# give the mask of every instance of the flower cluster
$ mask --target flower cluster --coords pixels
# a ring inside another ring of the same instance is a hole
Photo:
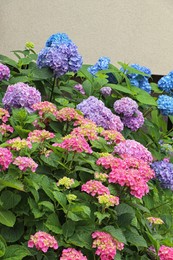
[[[108,175],[105,173],[101,173],[96,172],[94,173],[94,177],[97,181],[98,180],[102,182],[104,182],[108,179]]]
[[[100,57],[96,63],[95,65],[89,67],[88,70],[94,77],[96,75],[98,71],[103,70],[105,70],[109,68],[110,59],[107,57]]]
[[[66,107],[64,108],[63,108],[55,113],[56,119],[61,122],[64,121],[68,121],[77,120],[82,117],[81,116],[80,114],[79,116],[79,114],[74,108]]]
[[[34,111],[38,111],[39,116],[42,118],[46,115],[44,114],[48,114],[49,113],[54,115],[57,111],[57,109],[55,105],[47,101],[45,101],[43,102],[35,103],[32,107],[32,108]]]
[[[95,254],[101,257],[99,258],[102,260],[113,260],[116,254],[116,250],[123,250],[124,246],[124,244],[118,241],[114,238],[108,233],[104,232],[96,231],[92,234],[92,238],[94,239],[92,246],[93,248],[97,248]]]
[[[33,87],[31,87],[28,85],[20,82],[18,83],[13,85],[9,85],[5,94],[2,100],[5,109],[10,110],[13,108],[25,108],[29,113],[33,112],[32,105],[41,101],[41,96],[40,92]]]
[[[37,250],[39,250],[45,253],[47,252],[49,248],[58,249],[58,244],[54,237],[47,233],[42,231],[39,231],[37,232],[33,235],[30,236],[30,240],[28,242],[28,246],[29,248],[33,248],[35,246]]]
[[[7,142],[8,145],[9,143],[9,149],[13,149],[14,150],[19,151],[24,148],[28,148],[27,147],[31,149],[32,147],[32,143],[29,141],[25,139],[22,139],[19,137],[11,139],[10,138]]]
[[[119,205],[119,198],[116,196],[115,196],[108,194],[102,194],[104,195],[100,195],[96,198],[98,198],[98,202],[103,205],[104,205],[105,208],[107,208],[111,206]]]
[[[78,109],[83,113],[86,118],[88,118],[94,122],[99,126],[103,127],[105,129],[109,129],[113,130],[122,131],[123,129],[123,124],[118,116],[114,115],[111,111],[111,110],[106,107],[105,106],[103,102],[99,100],[95,97],[94,96],[90,96],[88,99],[84,100],[80,103],[77,105],[77,109]]]
[[[74,128],[72,132],[71,131],[71,135],[78,136],[83,136],[89,140],[97,140],[98,138],[97,131],[97,127],[95,123],[93,122],[87,122],[86,120],[86,125],[83,121],[83,124],[79,127]]]
[[[74,89],[78,91],[83,95],[85,95],[85,91],[82,85],[80,84],[78,84],[74,86]]]
[[[122,122],[124,123],[124,125],[131,129],[133,131],[137,131],[144,123],[144,119],[143,115],[138,109],[138,105],[135,101],[128,97],[124,97],[120,99],[116,101],[115,101],[113,106],[116,113],[119,114],[120,114]]]
[[[125,139],[121,133],[115,130],[105,130],[101,131],[100,135],[103,136],[104,136],[105,140],[109,141],[113,141],[112,142],[117,144],[125,140]]]
[[[34,162],[35,161],[31,158],[18,156],[18,158],[17,156],[13,162],[13,164],[18,166],[21,171],[26,171],[28,168],[31,169],[32,172],[35,172],[38,166],[38,164]]]
[[[147,74],[144,76],[137,73],[129,73],[128,70],[124,73],[126,73],[128,78],[129,78],[131,84],[135,86],[140,88],[149,93],[151,93],[151,87],[149,83],[148,78],[151,77],[151,72],[149,68],[142,66],[141,66],[137,64],[132,64],[130,67],[135,69],[141,72]]]
[[[77,72],[80,68],[82,65],[82,58],[80,54],[79,55],[77,47],[65,34],[61,34],[57,33],[59,34],[53,35],[48,39],[46,43],[46,47],[41,50],[38,55],[37,64],[39,68],[47,67],[53,70],[55,76],[58,77],[63,75],[69,71],[73,72]]]
[[[82,191],[83,191],[89,194],[94,197],[94,196],[99,195],[109,194],[107,195],[111,194],[110,193],[109,189],[105,186],[103,185],[101,181],[93,180],[89,180],[91,181],[88,181],[84,184],[82,185],[81,190]]]
[[[7,122],[9,117],[10,117],[10,115],[8,111],[2,108],[0,108],[0,118],[3,123],[6,123]]]
[[[90,146],[87,142],[83,136],[79,136],[69,135],[63,138],[63,142],[61,143],[54,143],[53,146],[57,146],[67,150],[70,151],[81,153],[83,152],[90,153],[91,155],[92,151],[92,150]]]
[[[8,132],[13,133],[14,129],[9,125],[7,125],[3,123],[3,124],[0,125],[0,132],[2,135],[6,135],[7,133]]]
[[[163,245],[159,248],[158,255],[160,259],[161,260],[172,260],[173,258],[173,247],[168,247]]]
[[[45,130],[35,130],[31,132],[30,132],[28,136],[27,140],[31,142],[35,142],[39,143],[44,142],[44,141],[55,137],[55,134]]]
[[[62,256],[61,254],[60,260],[73,260],[71,259],[76,260],[87,260],[87,257],[83,255],[81,251],[77,251],[76,249],[72,248],[66,248],[68,249],[64,249],[62,252]]]
[[[4,80],[8,80],[10,77],[10,69],[5,65],[1,63],[0,64],[0,81]]]
[[[111,94],[112,90],[110,87],[105,87],[107,86],[103,87],[100,89],[101,94],[105,97],[108,96],[112,95]]]
[[[167,116],[169,115],[173,115],[173,97],[171,97],[167,95],[160,95],[158,98],[157,102],[158,108],[162,114]]]
[[[163,76],[158,82],[158,87],[165,92],[168,93],[172,94],[173,88],[173,71],[172,71],[168,73],[168,75]]]
[[[6,148],[1,148],[0,146],[0,171],[3,170],[9,169],[8,168],[11,163],[13,159],[13,156],[11,152]]]
[[[70,189],[71,187],[74,183],[74,179],[71,179],[65,176],[66,177],[64,177],[58,180],[60,181],[57,182],[57,186],[63,186],[67,189]]]
[[[116,147],[115,145],[114,152],[117,153],[119,155],[128,155],[138,159],[141,159],[149,163],[153,160],[153,158],[151,154],[148,149],[143,146],[143,145],[138,142],[134,140],[130,140],[128,139],[123,142],[119,143]]]
[[[173,190],[173,164],[168,162],[167,160],[162,160],[164,161],[156,161],[151,164],[151,166],[155,172],[156,176],[156,177],[159,181],[160,182],[162,187],[165,188],[172,190]]]
[[[164,223],[162,219],[153,217],[147,217],[147,220],[152,224],[163,224]]]

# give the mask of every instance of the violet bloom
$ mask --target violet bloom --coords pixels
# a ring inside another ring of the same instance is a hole
[[[32,105],[36,103],[41,102],[41,95],[39,91],[35,88],[21,82],[18,83],[13,85],[9,85],[3,98],[2,101],[4,108],[10,111],[13,108],[24,108],[30,113],[34,111],[32,108]]]
[[[10,69],[5,65],[1,63],[0,64],[0,81],[4,80],[8,80],[10,76]]]
[[[121,131],[123,130],[123,124],[118,116],[117,116],[111,112],[111,110],[106,107],[105,106],[103,102],[99,100],[95,97],[94,96],[90,96],[89,98],[84,100],[80,103],[78,104],[76,108],[82,112],[86,118],[90,119],[91,120],[97,124],[97,125],[102,127],[105,129],[107,129]]]
[[[113,107],[114,107],[114,111],[118,114],[121,114],[126,117],[132,116],[136,111],[137,113],[138,108],[138,104],[135,101],[128,97],[124,97],[120,99],[116,101],[115,100]]]
[[[84,90],[82,85],[80,84],[78,84],[74,86],[74,90],[75,89],[81,93],[83,95],[85,95],[85,90]]]
[[[125,126],[132,130],[133,131],[137,131],[144,123],[144,118],[142,112],[141,113],[138,109],[133,116],[129,116],[125,117],[125,116],[121,118],[121,119]]]
[[[107,86],[103,87],[100,89],[101,94],[105,97],[108,96],[112,95],[111,94],[112,90],[110,87],[105,87]]]

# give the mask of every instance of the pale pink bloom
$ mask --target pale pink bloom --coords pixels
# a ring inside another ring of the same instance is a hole
[[[163,224],[164,223],[162,219],[153,217],[147,217],[147,220],[152,224]]]
[[[105,205],[103,206],[107,208],[111,206],[119,205],[119,197],[108,194],[102,194],[104,195],[100,195],[96,198],[98,198],[98,201],[99,203]]]
[[[36,142],[40,143],[44,142],[44,141],[55,137],[55,134],[45,130],[34,130],[34,131],[29,133],[27,140],[31,142]]]
[[[32,147],[32,143],[26,139],[22,139],[19,137],[15,138],[14,138],[7,141],[7,142],[10,146],[9,145],[9,149],[11,149],[19,151],[22,149],[27,147],[31,149]]]
[[[69,121],[76,120],[82,116],[80,115],[79,115],[77,111],[74,108],[66,107],[64,108],[63,108],[55,113],[56,119],[61,122],[64,121]]]
[[[55,105],[54,104],[47,101],[43,101],[45,102],[41,102],[33,104],[32,107],[33,110],[38,111],[40,117],[42,118],[46,115],[44,114],[48,114],[49,113],[54,115],[57,111],[57,109]]]
[[[81,251],[77,251],[76,249],[72,248],[66,248],[68,249],[64,249],[62,252],[62,256],[61,254],[60,260],[87,260],[87,257],[83,255]]]
[[[17,156],[13,162],[13,164],[18,166],[21,171],[26,171],[28,168],[31,169],[32,172],[35,172],[38,166],[38,164],[34,162],[35,161],[31,158],[18,156],[18,158]]]
[[[28,242],[28,247],[33,248],[35,246],[37,250],[43,251],[45,253],[47,252],[49,248],[58,249],[58,244],[55,238],[49,234],[45,232],[41,231],[36,232],[33,236],[32,234],[30,237],[30,240]]]
[[[102,184],[102,182],[94,180],[91,180],[82,185],[81,190],[82,191],[83,191],[91,195],[91,196],[102,195],[106,194],[110,194],[110,192],[108,188]]]
[[[98,136],[97,131],[97,127],[95,123],[89,122],[85,124],[83,124],[79,127],[73,129],[73,130],[70,134],[70,135],[79,136],[79,135],[82,136],[86,137],[89,140],[95,140],[99,139]]]
[[[103,131],[99,134],[105,138],[105,140],[109,141],[113,141],[112,142],[117,144],[124,141],[125,139],[121,133],[115,130],[105,130]]]
[[[0,125],[0,133],[3,135],[7,134],[7,132],[13,133],[14,129],[9,125],[7,125],[3,123]]]
[[[6,109],[0,108],[0,118],[4,124],[5,123],[7,122],[9,117],[10,117],[10,114],[9,113]]]
[[[11,163],[13,159],[12,157],[13,157],[12,153],[6,148],[1,148],[0,146],[0,171],[3,170],[9,169],[8,168]]]
[[[173,260],[173,247],[170,247],[162,245],[159,250],[158,253],[158,257],[159,255],[160,260]]]

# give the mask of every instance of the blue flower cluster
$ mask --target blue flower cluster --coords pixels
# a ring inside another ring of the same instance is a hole
[[[106,107],[105,106],[103,102],[99,100],[95,97],[94,96],[90,96],[89,98],[82,101],[82,102],[78,104],[76,108],[82,112],[86,118],[87,118],[93,121],[99,126],[103,127],[105,129],[121,131],[123,130],[123,124],[120,119],[120,117],[112,113],[111,110]]]
[[[131,85],[132,85],[144,90],[145,91],[149,93],[151,93],[151,87],[148,80],[151,75],[151,70],[149,68],[142,66],[141,66],[137,64],[132,64],[130,67],[135,69],[148,75],[146,76],[144,76],[136,73],[132,73],[124,72],[126,73],[128,78],[129,78]]]
[[[168,75],[162,77],[158,82],[158,86],[159,88],[167,93],[173,94],[172,92],[173,90],[173,71],[172,71],[168,73]]]
[[[110,59],[107,57],[100,57],[96,63],[95,65],[89,67],[88,70],[94,77],[96,73],[101,70],[105,70],[109,68]]]
[[[48,67],[53,70],[55,76],[58,77],[63,75],[69,71],[72,72],[77,72],[80,68],[82,65],[82,58],[80,54],[78,52],[77,46],[69,39],[67,35],[63,33],[63,34],[58,33],[53,35],[48,39],[46,43],[46,47],[42,49],[38,55],[37,64],[38,68]]]
[[[162,114],[167,116],[169,115],[173,115],[173,97],[171,97],[167,95],[160,95],[158,98],[157,102],[158,108],[161,112]]]
[[[167,160],[162,160],[164,161],[157,161],[152,163],[151,166],[155,172],[156,176],[156,177],[159,181],[160,182],[162,187],[165,188],[172,190],[173,190],[173,164],[168,162]]]

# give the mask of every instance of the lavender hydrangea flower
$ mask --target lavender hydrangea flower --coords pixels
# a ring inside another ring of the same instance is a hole
[[[68,44],[73,42],[71,40],[66,33],[56,33],[58,34],[54,34],[50,36],[46,42],[46,47],[50,47],[59,45],[64,44],[68,45]]]
[[[0,81],[4,80],[8,80],[10,76],[10,69],[5,65],[1,63],[0,64]]]
[[[138,109],[138,105],[135,101],[128,97],[124,97],[114,102],[113,106],[114,110],[117,114],[121,114],[126,117],[130,117],[133,116],[134,113],[137,112]]]
[[[80,84],[78,84],[74,86],[74,90],[75,89],[81,93],[83,95],[85,95],[85,90],[84,90],[82,85]]]
[[[32,108],[32,105],[36,103],[41,102],[41,95],[39,91],[35,88],[21,82],[18,83],[13,85],[9,85],[3,98],[2,101],[4,108],[10,111],[13,108],[24,108],[30,113],[34,111]]]
[[[58,77],[63,75],[69,71],[76,72],[79,70],[82,65],[82,58],[80,54],[78,53],[77,46],[73,43],[69,43],[68,45],[64,44],[58,45],[60,46],[48,47],[42,49],[38,55],[37,64],[39,68],[48,67],[53,70],[54,74],[54,75]]]
[[[110,87],[105,87],[107,86],[103,87],[100,89],[101,94],[105,97],[108,96],[112,95],[111,94],[112,90]]]
[[[106,107],[105,106],[103,102],[99,100],[95,97],[94,96],[90,96],[89,98],[82,101],[82,102],[77,105],[77,109],[78,109],[83,113],[85,117],[93,121],[99,126],[104,127],[102,128],[107,129],[121,131],[123,130],[123,124],[118,116],[114,115],[111,111],[111,110]]]
[[[156,177],[159,181],[160,182],[162,187],[165,188],[172,190],[173,190],[173,164],[168,162],[167,160],[162,160],[164,161],[157,161],[152,163],[151,166],[155,172],[156,173]]]
[[[123,117],[121,119],[125,126],[132,130],[132,131],[136,131],[140,128],[141,128],[144,123],[144,118],[142,112],[141,113],[138,109],[133,116]]]
[[[110,59],[107,57],[100,57],[96,63],[96,64],[88,68],[88,70],[94,77],[96,73],[101,70],[105,70],[109,68]]]
[[[163,115],[173,115],[173,98],[169,96],[165,95],[160,95],[157,101],[158,109],[160,110]]]

